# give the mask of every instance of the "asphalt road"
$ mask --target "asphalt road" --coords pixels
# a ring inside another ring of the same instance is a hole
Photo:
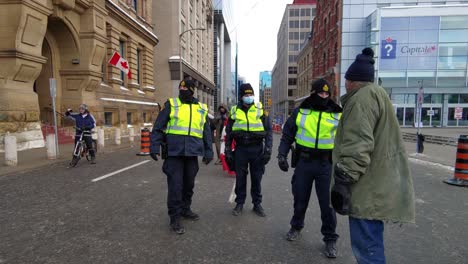
[[[219,165],[200,165],[192,208],[202,216],[198,222],[182,221],[187,231],[185,235],[175,235],[169,231],[166,203],[167,188],[166,177],[161,170],[162,162],[154,162],[148,157],[138,157],[139,148],[122,150],[99,157],[96,166],[82,161],[77,168],[67,168],[67,164],[63,163],[19,174],[0,177],[0,263],[220,263],[355,263],[350,247],[347,218],[339,216],[337,231],[341,236],[338,242],[338,259],[328,260],[322,253],[324,245],[321,241],[319,207],[313,192],[301,239],[291,243],[284,239],[292,212],[292,197],[290,183],[292,172],[284,173],[277,168],[276,159],[272,159],[263,178],[264,207],[268,216],[264,218],[257,217],[251,210],[251,204],[246,204],[243,216],[233,217],[230,212],[234,205],[228,201],[233,187],[234,178],[226,176]],[[446,185],[441,180],[452,177],[451,172],[439,167],[411,163],[416,193],[417,225],[401,225],[387,223],[385,237],[387,263],[468,263],[468,189]],[[98,181],[91,180],[147,160],[148,162]]]

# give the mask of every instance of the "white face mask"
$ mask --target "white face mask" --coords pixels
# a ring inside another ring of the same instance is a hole
[[[248,104],[253,104],[254,102],[254,96],[244,96],[242,99],[243,103],[247,104],[250,105]]]

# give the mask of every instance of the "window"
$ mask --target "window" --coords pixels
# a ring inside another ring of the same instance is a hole
[[[101,71],[102,75],[101,80],[103,83],[106,83],[108,79],[107,68],[106,70],[107,66],[107,59],[105,56],[101,66]]]
[[[136,80],[138,84],[141,84],[141,54],[141,50],[139,49],[137,49],[136,60]]]
[[[111,112],[104,112],[104,123],[105,121],[104,125],[107,126],[112,126],[112,117],[113,113]]]
[[[294,94],[292,89],[288,89],[288,96],[290,97],[294,95],[292,94]]]
[[[297,67],[288,67],[288,73],[291,74],[297,74]]]
[[[297,79],[295,78],[288,78],[288,85],[296,85],[297,83]]]
[[[465,75],[465,71],[455,71],[451,70],[453,71],[439,71],[438,74],[438,78],[437,83],[438,81],[438,87],[444,88],[447,87],[458,87],[460,88],[465,87],[466,76]]]
[[[146,112],[143,112],[142,115],[143,122],[146,123],[147,121],[146,122],[147,118],[146,120],[147,114]]]
[[[289,21],[289,28],[299,28],[299,21],[297,20],[293,20]]]
[[[131,112],[127,112],[127,124],[130,125],[132,124],[132,113]]]
[[[382,82],[382,87],[388,88],[403,87],[407,87],[406,78],[406,72],[393,71],[389,72],[381,72],[379,77],[381,78]]]
[[[423,84],[422,82],[424,88],[435,88],[436,86],[435,79],[435,72],[433,71],[410,71],[406,74],[408,74],[408,87],[415,88],[419,88],[421,85],[421,81],[423,81]]]
[[[468,103],[468,94],[460,94],[460,98],[459,103],[466,103],[464,104]]]
[[[122,58],[123,58],[127,57],[125,55],[125,42],[122,40],[120,40],[119,43],[119,51]],[[120,78],[123,83],[124,81],[124,79],[125,75],[123,71],[120,71]]]
[[[299,9],[290,9],[289,12],[289,16],[292,17],[298,17],[299,15],[299,11],[300,13]]]
[[[299,44],[289,44],[289,51],[299,51]]]
[[[448,101],[448,103],[453,104],[458,104],[459,102],[459,94],[449,94]]]
[[[468,29],[461,29],[457,30],[441,30],[440,33],[440,42],[468,42]]]
[[[138,9],[138,1],[136,0],[132,0],[132,7],[136,12]]]
[[[289,60],[287,60],[291,63],[292,63],[296,62],[297,58],[297,55],[289,55]]]
[[[309,20],[302,20],[304,21],[300,21],[300,27],[303,28],[310,28],[311,24],[311,21]]]
[[[439,57],[439,61],[438,66],[439,69],[466,69],[467,63],[467,57],[465,56],[455,56],[453,57]]]
[[[441,29],[453,29],[468,28],[468,16],[450,16],[446,17],[441,17]]]

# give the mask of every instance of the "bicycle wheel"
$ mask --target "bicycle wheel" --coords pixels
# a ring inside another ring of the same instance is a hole
[[[80,160],[83,149],[83,147],[81,143],[80,142],[76,143],[78,144],[75,149],[77,150],[76,153],[74,151],[72,159],[70,163],[70,166],[75,167],[79,161]]]

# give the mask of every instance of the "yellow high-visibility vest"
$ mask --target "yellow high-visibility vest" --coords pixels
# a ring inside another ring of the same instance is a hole
[[[195,137],[199,138],[203,138],[203,131],[206,120],[208,113],[208,109],[206,105],[201,103],[195,104],[190,104],[182,103],[179,98],[170,98],[169,100],[171,107],[170,118],[166,132],[166,134],[181,135],[186,135]]]
[[[296,124],[298,128],[295,139],[296,143],[309,148],[320,149],[334,149],[334,140],[339,121],[341,117],[341,113],[332,113],[316,111],[308,109],[302,109],[301,107],[296,119]]]
[[[232,131],[237,131],[260,132],[265,132],[264,127],[261,118],[263,115],[263,107],[260,101],[251,106],[246,113],[241,109],[234,105],[231,109],[231,118],[235,121],[232,128]]]

